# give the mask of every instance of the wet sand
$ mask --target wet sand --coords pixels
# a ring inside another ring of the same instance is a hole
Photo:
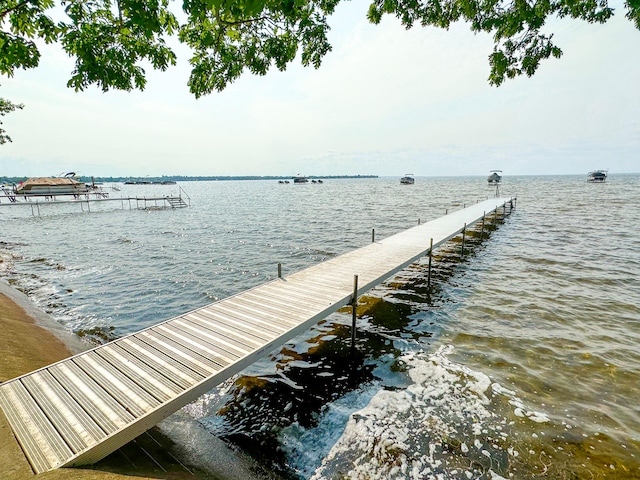
[[[238,479],[242,480],[276,478],[271,472],[262,471],[241,454],[231,450],[223,442],[195,426],[193,421],[181,420],[180,414],[174,415],[163,423],[164,431],[175,431],[181,443],[176,443],[156,427],[94,465],[80,468],[60,469],[38,475],[34,474],[15,437],[5,415],[0,409],[0,477],[4,480],[43,479],[88,480],[187,479]],[[61,360],[92,347],[73,334],[66,332],[45,314],[34,308],[27,297],[0,280],[0,383]],[[189,444],[197,444],[199,452],[195,454],[189,451]]]

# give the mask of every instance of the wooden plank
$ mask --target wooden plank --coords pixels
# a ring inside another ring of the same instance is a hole
[[[163,324],[152,330],[157,331],[190,349],[225,366],[229,365],[242,356],[232,352],[218,345],[213,344],[181,330],[172,324]]]
[[[232,336],[227,333],[214,331],[209,329],[204,329],[184,316],[173,321],[172,325],[178,328],[183,332],[197,336],[206,341],[240,357],[245,355],[251,351],[257,346],[261,345],[264,342],[257,342],[253,341],[249,342],[245,339],[236,334]]]
[[[259,305],[264,305],[264,308],[278,308],[277,313],[282,322],[286,321],[289,327],[297,325],[301,321],[308,316],[308,310],[303,302],[295,303],[293,298],[280,290],[256,289],[246,294],[243,299],[253,300]]]
[[[219,371],[224,366],[219,363],[211,361],[208,357],[200,355],[167,337],[153,331],[147,330],[135,336],[137,338],[146,343],[175,358],[181,363],[194,371],[207,377]]]
[[[146,344],[142,345],[132,337],[126,337],[117,345],[121,348],[124,349],[132,355],[135,355],[152,368],[159,372],[166,372],[170,377],[172,381],[184,389],[188,388],[202,380],[205,377],[183,365],[164,353]]]
[[[267,284],[262,287],[258,291],[288,301],[287,305],[290,307],[303,306],[311,306],[315,308],[320,307],[325,307],[334,302],[336,297],[340,297],[338,293],[332,293],[330,294],[325,291],[318,289],[306,289],[292,281],[284,280],[280,282]],[[253,293],[258,293],[255,290]]]
[[[264,343],[278,337],[276,332],[269,330],[256,322],[249,322],[237,319],[233,317],[225,316],[208,309],[201,309],[194,313],[197,314],[196,321],[202,321],[207,323],[207,325],[213,325],[220,326],[220,328],[227,328],[235,331],[238,329],[247,333],[260,340]]]
[[[31,395],[36,401],[41,409],[65,441],[72,451],[76,453],[94,445],[105,437],[105,433],[76,401],[66,391],[46,369],[22,379],[22,382]]]
[[[73,362],[77,365],[89,376],[130,412],[135,417],[140,417],[152,410],[161,403],[130,379],[120,374],[120,375],[94,352],[89,353],[79,356],[73,358]]]
[[[285,301],[279,302],[276,298],[263,295],[259,290],[252,290],[238,299],[216,305],[215,310],[227,315],[255,323],[277,332],[282,333],[287,331],[298,323],[296,319],[305,317],[301,308],[297,309],[292,308],[286,305]]]
[[[157,399],[163,403],[182,391],[183,389],[163,375],[150,367],[136,357],[130,354],[117,344],[103,346],[95,351],[99,355],[128,377],[135,379],[138,384]]]
[[[257,333],[255,328],[248,324],[237,324],[232,327],[213,320],[198,313],[191,313],[182,316],[198,328],[213,332],[217,334],[225,336],[234,341],[249,344],[254,348],[262,345],[272,339],[277,335],[267,335],[263,332]]]
[[[281,305],[275,298],[262,295],[257,289],[239,298],[234,299],[233,302],[225,302],[216,306],[216,310],[233,317],[245,320],[250,323],[256,323],[279,333],[285,332],[299,323],[299,319],[303,319],[307,316],[302,313],[302,309],[294,309],[285,305]]]
[[[109,435],[120,428],[122,428],[135,419],[128,411],[72,361],[66,361],[48,368],[48,371],[83,408],[92,419]]]
[[[19,380],[1,384],[0,389],[3,409],[13,429],[15,435],[32,467],[36,473],[42,473],[60,465],[66,458],[70,457],[73,453],[66,443]]]

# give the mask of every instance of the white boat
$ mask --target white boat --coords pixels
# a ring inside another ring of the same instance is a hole
[[[608,171],[606,170],[594,170],[596,171],[589,172],[587,179],[588,182],[597,183],[601,183],[605,182],[608,175]]]
[[[413,174],[408,173],[400,179],[400,183],[403,184],[409,185],[410,184],[414,184],[415,182],[415,178],[414,180]]]
[[[497,184],[501,182],[502,177],[501,173],[503,172],[500,170],[491,170],[487,180],[489,184]]]

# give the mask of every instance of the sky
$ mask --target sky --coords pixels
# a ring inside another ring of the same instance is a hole
[[[17,72],[13,78],[0,77],[0,96],[26,107],[0,119],[14,142],[0,146],[0,176],[51,176],[71,171],[88,176],[233,175],[357,175],[403,176],[406,172],[419,176],[486,175],[492,169],[503,170],[504,175],[583,174],[595,169],[608,169],[610,173],[640,172],[640,33],[625,17],[620,1],[613,19],[601,26],[574,20],[551,20],[547,25],[564,56],[543,62],[535,76],[508,80],[499,88],[488,85],[488,56],[494,48],[489,34],[474,34],[462,23],[447,30],[417,27],[406,31],[394,17],[386,17],[380,25],[370,25],[365,16],[369,4],[362,0],[341,3],[330,20],[332,49],[319,69],[301,66],[298,59],[283,72],[275,70],[262,77],[247,73],[225,90],[196,100],[187,88],[189,51],[178,45],[178,65],[165,72],[148,71],[148,84],[143,92],[104,92],[94,87],[80,93],[66,87],[74,62],[56,46],[44,47],[39,68]]]

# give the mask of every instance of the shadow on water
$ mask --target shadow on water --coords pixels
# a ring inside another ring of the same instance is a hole
[[[383,362],[390,373],[401,371],[401,365],[393,360],[401,355],[409,342],[424,348],[441,328],[434,319],[417,318],[419,313],[440,308],[453,299],[449,298],[448,287],[460,272],[466,258],[474,255],[503,219],[492,217],[485,223],[483,233],[479,227],[465,231],[464,249],[462,253],[462,236],[456,237],[433,254],[430,281],[426,258],[404,270],[390,281],[359,298],[357,309],[358,323],[355,346],[351,342],[351,307],[346,307],[326,319],[312,330],[314,336],[285,346],[269,360],[271,373],[257,376],[243,375],[237,378],[230,390],[227,402],[216,413],[224,419],[224,431],[217,433],[250,454],[258,461],[286,476],[297,477],[287,466],[286,458],[279,441],[280,432],[295,423],[306,429],[316,426],[326,406],[347,394],[381,378],[376,377],[376,370]],[[394,388],[393,383],[386,385],[382,388]]]

